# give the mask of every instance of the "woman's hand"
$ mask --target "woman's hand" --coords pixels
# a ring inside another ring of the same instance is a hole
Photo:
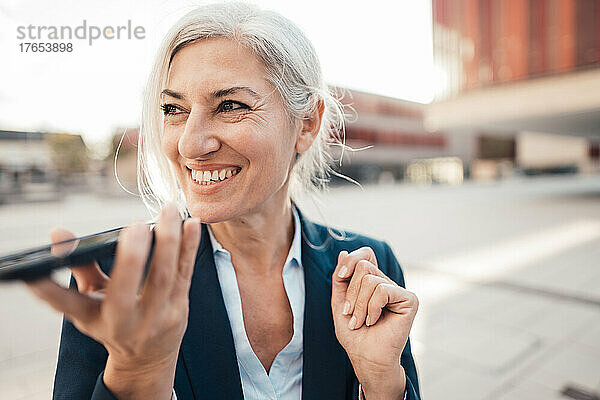
[[[367,400],[376,399],[403,399],[405,387],[405,374],[400,362],[400,357],[408,338],[418,306],[418,301],[415,295],[398,285],[379,270],[375,255],[371,247],[364,247],[350,253],[343,251],[339,254],[337,266],[332,277],[332,309],[336,335],[340,343],[348,355]]]
[[[141,285],[143,274],[151,243],[151,233],[148,226],[142,223],[134,223],[120,232],[111,277],[106,276],[95,263],[73,269],[73,274],[77,282],[79,291],[64,288],[48,278],[27,282],[28,287],[39,297],[64,314],[82,332],[103,344],[109,353],[103,383],[120,399],[170,399],[179,349],[188,322],[188,296],[197,250],[200,240],[200,222],[196,219],[186,220],[182,228],[181,219],[175,206],[170,204],[162,210],[159,221],[155,227],[155,248],[146,281]],[[70,232],[59,229],[52,232],[51,239],[55,242],[73,237]],[[52,250],[55,254],[69,250],[57,244]]]

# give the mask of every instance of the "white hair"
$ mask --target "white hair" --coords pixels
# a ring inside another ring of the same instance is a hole
[[[224,3],[201,6],[196,8],[181,18],[168,32],[158,52],[146,86],[138,144],[138,188],[143,201],[154,218],[166,203],[174,201],[183,217],[186,212],[185,198],[173,167],[162,150],[160,139],[163,131],[163,116],[160,109],[161,91],[165,88],[171,62],[176,52],[189,44],[212,38],[226,38],[234,40],[251,50],[266,67],[268,81],[274,85],[283,100],[290,121],[298,121],[308,118],[322,100],[324,107],[324,113],[318,135],[309,150],[298,156],[291,172],[289,189],[291,197],[295,201],[306,191],[320,191],[326,188],[330,174],[338,175],[330,166],[334,163],[329,148],[334,145],[344,145],[344,107],[324,82],[319,61],[312,44],[296,25],[278,13],[261,9],[254,5],[243,3]]]

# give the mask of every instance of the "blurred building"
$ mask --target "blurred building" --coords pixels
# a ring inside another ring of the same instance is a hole
[[[87,149],[80,135],[75,135],[59,133],[33,132],[0,131],[0,203],[14,201],[54,199],[59,196],[60,188],[72,181],[74,177],[79,177],[86,172],[88,164]]]
[[[449,137],[441,132],[431,133],[426,130],[423,123],[424,104],[416,103],[358,91],[338,88],[341,102],[346,106],[349,116],[345,132],[345,144],[356,151],[345,149],[342,157],[341,148],[334,152],[334,158],[342,160],[336,164],[336,170],[360,182],[385,181],[404,180],[409,165],[416,160],[445,157],[449,154],[463,154],[465,149],[460,137]]]
[[[526,171],[553,171],[588,170],[598,166],[598,144],[600,140],[600,25],[600,0],[432,0],[433,19],[434,61],[442,79],[435,102],[426,108],[424,121],[428,130],[442,130],[451,135],[468,135],[475,137],[478,168],[483,172],[493,165],[490,160],[500,160],[512,162]]]

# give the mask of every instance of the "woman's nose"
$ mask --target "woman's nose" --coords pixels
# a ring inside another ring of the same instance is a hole
[[[178,144],[178,150],[182,157],[189,159],[197,159],[215,152],[220,149],[221,143],[217,136],[214,126],[210,123],[209,116],[199,110],[192,110],[187,119],[183,135],[180,138]]]

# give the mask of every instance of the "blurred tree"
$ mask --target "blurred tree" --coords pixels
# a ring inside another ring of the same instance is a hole
[[[87,172],[89,164],[89,152],[81,136],[77,135],[62,133],[54,133],[48,135],[47,139],[56,172],[61,176],[66,177],[78,173]]]

